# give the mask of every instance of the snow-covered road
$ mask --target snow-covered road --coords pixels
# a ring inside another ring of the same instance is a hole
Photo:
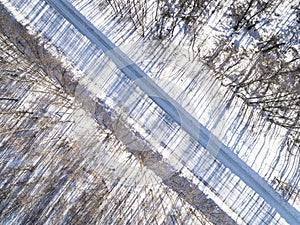
[[[225,166],[238,176],[257,193],[267,201],[271,206],[275,208],[288,223],[293,224],[300,224],[300,213],[284,200],[257,174],[245,163],[223,144],[208,130],[167,94],[156,84],[131,60],[103,34],[91,23],[74,8],[68,1],[52,0],[46,0],[46,2],[54,8],[94,44],[99,48],[103,50],[124,74],[134,81],[148,96],[180,125],[189,135],[199,142],[200,145],[204,147],[218,160]]]

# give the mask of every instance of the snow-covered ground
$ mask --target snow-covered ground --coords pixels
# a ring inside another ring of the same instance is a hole
[[[0,3],[1,19],[0,34],[1,38],[0,47],[7,51],[1,52],[1,56],[10,56],[15,58],[5,58],[12,63],[0,74],[1,112],[0,147],[1,175],[0,184],[1,208],[0,219],[2,224],[26,224],[30,223],[53,224],[79,224],[83,223],[94,224],[138,223],[142,224],[178,222],[186,224],[211,224],[208,219],[217,208],[205,201],[204,207],[209,206],[210,212],[205,215],[196,208],[184,199],[179,198],[178,193],[170,188],[173,178],[164,183],[161,180],[161,176],[157,176],[142,163],[143,159],[132,155],[129,148],[145,147],[145,142],[136,138],[126,127],[121,125],[120,117],[114,117],[103,104],[97,105],[95,114],[96,121],[90,107],[96,105],[91,96],[84,95],[84,90],[74,96],[73,82],[67,78],[70,71],[57,59],[53,57],[43,45],[36,45],[36,37],[30,36],[22,26],[14,21]],[[101,125],[101,121],[110,126],[108,122],[114,118],[116,130],[108,129]],[[3,100],[2,96],[6,96],[8,104],[2,104]],[[223,215],[222,222],[226,222],[227,215]],[[7,65],[3,59],[1,65]],[[204,200],[205,196],[198,191]],[[155,167],[160,165],[155,161]],[[57,71],[64,71],[63,75]],[[161,168],[163,173],[167,169]]]
[[[161,110],[142,93],[135,85],[120,74],[116,77],[117,69],[114,65],[75,30],[52,12],[47,6],[34,1],[27,2],[32,6],[25,8],[26,2],[22,1],[19,5],[14,5],[19,9],[23,8],[21,15],[27,15],[28,10],[32,11],[28,14],[27,20],[34,29],[41,30],[45,36],[52,40],[54,45],[60,48],[69,60],[91,77],[82,77],[81,82],[86,83],[89,90],[105,101],[113,108],[118,110],[138,132],[158,149],[168,160],[170,164],[175,166],[179,169],[183,168],[191,172],[208,183],[205,188],[212,190],[224,204],[230,207],[246,221],[258,221],[262,220],[271,222],[272,218],[259,219],[258,212],[269,214],[268,207],[264,202],[264,208],[258,207],[257,212],[251,204],[259,205],[263,202],[261,198],[256,198],[253,192],[242,182],[212,158],[182,131],[179,126],[169,121]],[[255,125],[258,114],[254,109],[244,113],[243,104],[215,80],[212,73],[199,61],[190,62],[189,57],[190,51],[185,47],[178,49],[176,42],[166,50],[160,43],[154,42],[143,43],[137,36],[132,35],[122,43],[124,51],[135,61],[171,96],[175,99],[196,118],[217,136],[236,153],[249,165],[269,182],[281,172],[285,158],[279,156],[280,152],[272,149],[279,149],[286,131],[272,125],[263,127],[256,131],[251,130],[251,126]],[[118,24],[111,19],[109,11],[97,17],[92,13],[95,5],[80,1],[80,5],[74,5],[97,26],[113,40],[124,36],[128,31],[122,23]],[[286,176],[295,174],[291,171],[298,169],[293,166]],[[252,117],[250,124],[243,118]],[[274,166],[274,161],[279,160]],[[295,206],[300,207],[296,202]],[[129,43],[134,41],[134,45]],[[274,222],[278,218],[277,214]]]

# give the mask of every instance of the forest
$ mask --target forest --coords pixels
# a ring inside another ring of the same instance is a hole
[[[7,224],[59,224],[135,223],[172,224],[248,224],[269,221],[286,224],[275,211],[241,181],[187,137],[174,122],[160,110],[129,81],[124,78],[95,47],[58,16],[37,0],[31,3],[15,0],[11,3],[17,8],[29,5],[32,9],[24,21],[18,22],[0,2],[0,48],[0,220]],[[213,1],[209,0],[97,0],[87,1],[71,0],[75,7],[119,46],[130,49],[126,52],[156,82],[198,119],[209,129],[214,130],[229,148],[256,171],[282,198],[300,210],[300,173],[298,169],[300,160],[300,37],[300,3],[296,1],[282,0]],[[144,51],[143,43],[150,43],[141,57],[135,52]],[[176,65],[176,56],[182,61]]]

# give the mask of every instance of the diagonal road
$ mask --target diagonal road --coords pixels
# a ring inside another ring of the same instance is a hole
[[[196,140],[219,161],[239,177],[258,194],[262,197],[290,224],[300,224],[300,213],[286,201],[281,198],[261,177],[235,154],[207,129],[192,116],[180,105],[174,100],[155,83],[131,60],[102,33],[66,0],[44,0],[57,11],[77,29],[108,56],[125,75],[134,81],[139,88],[145,93],[161,108],[170,116],[192,137]]]

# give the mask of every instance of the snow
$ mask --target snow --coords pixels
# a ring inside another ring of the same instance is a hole
[[[227,98],[226,90],[220,86],[216,90],[211,91],[210,85],[218,85],[212,78],[210,82],[204,83],[208,86],[202,87],[192,87],[195,89],[185,88],[193,82],[199,85],[198,86],[203,84],[196,76],[180,77],[176,82],[170,83],[168,78],[163,74],[155,79],[155,74],[157,75],[158,67],[148,66],[152,69],[145,70],[147,72],[153,70],[152,74],[154,74],[152,77],[170,96],[175,99],[188,111],[207,128],[213,132],[219,138],[224,142],[244,160],[246,161],[248,165],[262,176],[265,176],[270,170],[274,170],[269,177],[271,177],[281,170],[280,165],[284,163],[278,163],[275,169],[274,168],[273,161],[278,157],[278,151],[272,151],[273,147],[280,145],[284,137],[285,131],[279,131],[278,127],[271,126],[271,132],[266,132],[268,137],[259,136],[254,149],[251,145],[251,142],[247,138],[252,131],[245,131],[241,130],[243,126],[238,127],[236,131],[230,130],[231,125],[235,122],[245,123],[246,122],[236,120],[232,115],[238,115],[241,103],[237,100],[235,98],[231,104],[236,107],[221,108],[225,105],[224,95]],[[113,108],[120,106],[124,103],[122,99],[119,103],[114,102],[114,97],[107,98],[105,93],[103,93],[104,88],[100,87],[100,84],[107,83],[107,76],[102,75],[94,78],[83,78],[81,83],[89,83],[88,87],[90,91],[97,94],[101,99],[107,99],[109,105]],[[173,140],[170,138],[165,138],[164,142],[169,143],[166,145],[170,148],[169,152],[164,153],[164,156],[172,156],[173,149],[179,149],[176,151],[177,159],[186,158],[184,165],[192,164],[192,159],[188,157],[184,149],[187,148],[179,148],[179,146],[181,139],[176,139],[172,144],[167,140]],[[147,117],[145,115],[139,123],[141,126],[135,125],[136,129],[140,128],[139,133],[144,134],[146,133],[142,124],[152,124],[156,121],[153,119],[147,121]],[[91,18],[90,19],[97,22],[97,24],[102,25],[104,32],[110,33],[115,28],[111,22],[111,26],[104,27],[103,19]],[[127,116],[134,103],[127,103],[129,97],[124,97],[127,105],[119,110]],[[119,61],[118,67],[123,69],[126,72],[128,65],[132,65],[133,61],[123,61],[117,58],[113,58]],[[108,46],[108,54],[113,57],[121,51],[113,46]],[[152,134],[147,137],[152,140],[152,142],[159,142],[160,139],[154,140],[162,133],[161,129],[155,137],[153,129],[150,129]],[[139,98],[141,91],[131,91],[127,93],[138,100]],[[212,28],[215,23],[211,22],[210,29],[204,29],[208,32],[203,37],[204,42],[213,30]],[[239,45],[251,51],[253,46],[248,46],[247,42],[240,42]],[[198,123],[197,122],[190,124],[187,118],[182,124],[189,128]],[[164,71],[165,74],[170,74],[175,69],[168,66]],[[199,67],[190,66],[190,68],[195,68],[195,74],[197,74],[199,70],[206,67],[197,65]],[[152,82],[146,78],[138,84],[142,85],[146,83],[152,85]],[[158,96],[154,89],[149,89],[149,96]],[[178,63],[170,61],[170,65],[175,65],[174,68],[182,68],[182,65],[178,65]],[[179,113],[180,119],[187,114],[185,111],[177,110]],[[171,110],[166,101],[157,100],[167,108]],[[178,95],[187,90],[190,92],[188,97]],[[208,74],[201,79],[210,79],[208,78],[213,75],[208,71],[204,71]],[[198,130],[197,127],[193,132],[194,139],[198,137]],[[92,11],[87,8],[83,8],[82,13],[88,13]],[[214,48],[216,46],[212,45],[204,49],[204,52]],[[169,100],[176,109],[181,106]],[[109,78],[112,83],[117,82],[118,78]],[[146,60],[141,60],[140,64],[144,64],[149,65]],[[126,35],[126,28],[124,34],[119,33],[114,37]],[[114,65],[109,65],[112,72],[115,71]],[[135,36],[129,41],[136,41],[139,39]],[[132,45],[128,46],[124,47],[127,49],[132,50]],[[179,120],[178,114],[174,113],[172,115]],[[212,149],[214,156],[217,153],[215,148]],[[195,161],[197,161],[201,154],[195,156]],[[178,87],[179,85],[182,91],[178,91]],[[93,71],[90,71],[90,75],[94,73]],[[93,4],[89,6],[93,9]],[[182,63],[182,58],[178,60]],[[184,80],[179,83],[179,79]],[[162,68],[167,64],[166,61]],[[217,147],[219,147],[218,140],[217,142]],[[99,64],[102,63],[99,58]],[[240,133],[244,134],[244,136],[238,134]],[[81,8],[78,4],[76,7]],[[93,68],[96,72],[98,69]],[[130,91],[129,88],[124,90]],[[82,0],[81,4],[85,4]],[[62,41],[62,45],[66,42]],[[214,43],[210,41],[206,43]],[[188,70],[187,74],[191,74]],[[133,87],[131,83],[129,87]],[[106,87],[106,91],[110,88]],[[165,95],[163,99],[167,99]],[[245,117],[249,116],[249,112]],[[207,132],[205,136],[209,136]],[[147,52],[147,47],[144,52]],[[179,56],[182,51],[179,51]],[[105,18],[105,14],[102,18]],[[78,94],[82,94],[80,91]],[[149,88],[148,86],[144,88]],[[136,124],[136,122],[131,123]]]

